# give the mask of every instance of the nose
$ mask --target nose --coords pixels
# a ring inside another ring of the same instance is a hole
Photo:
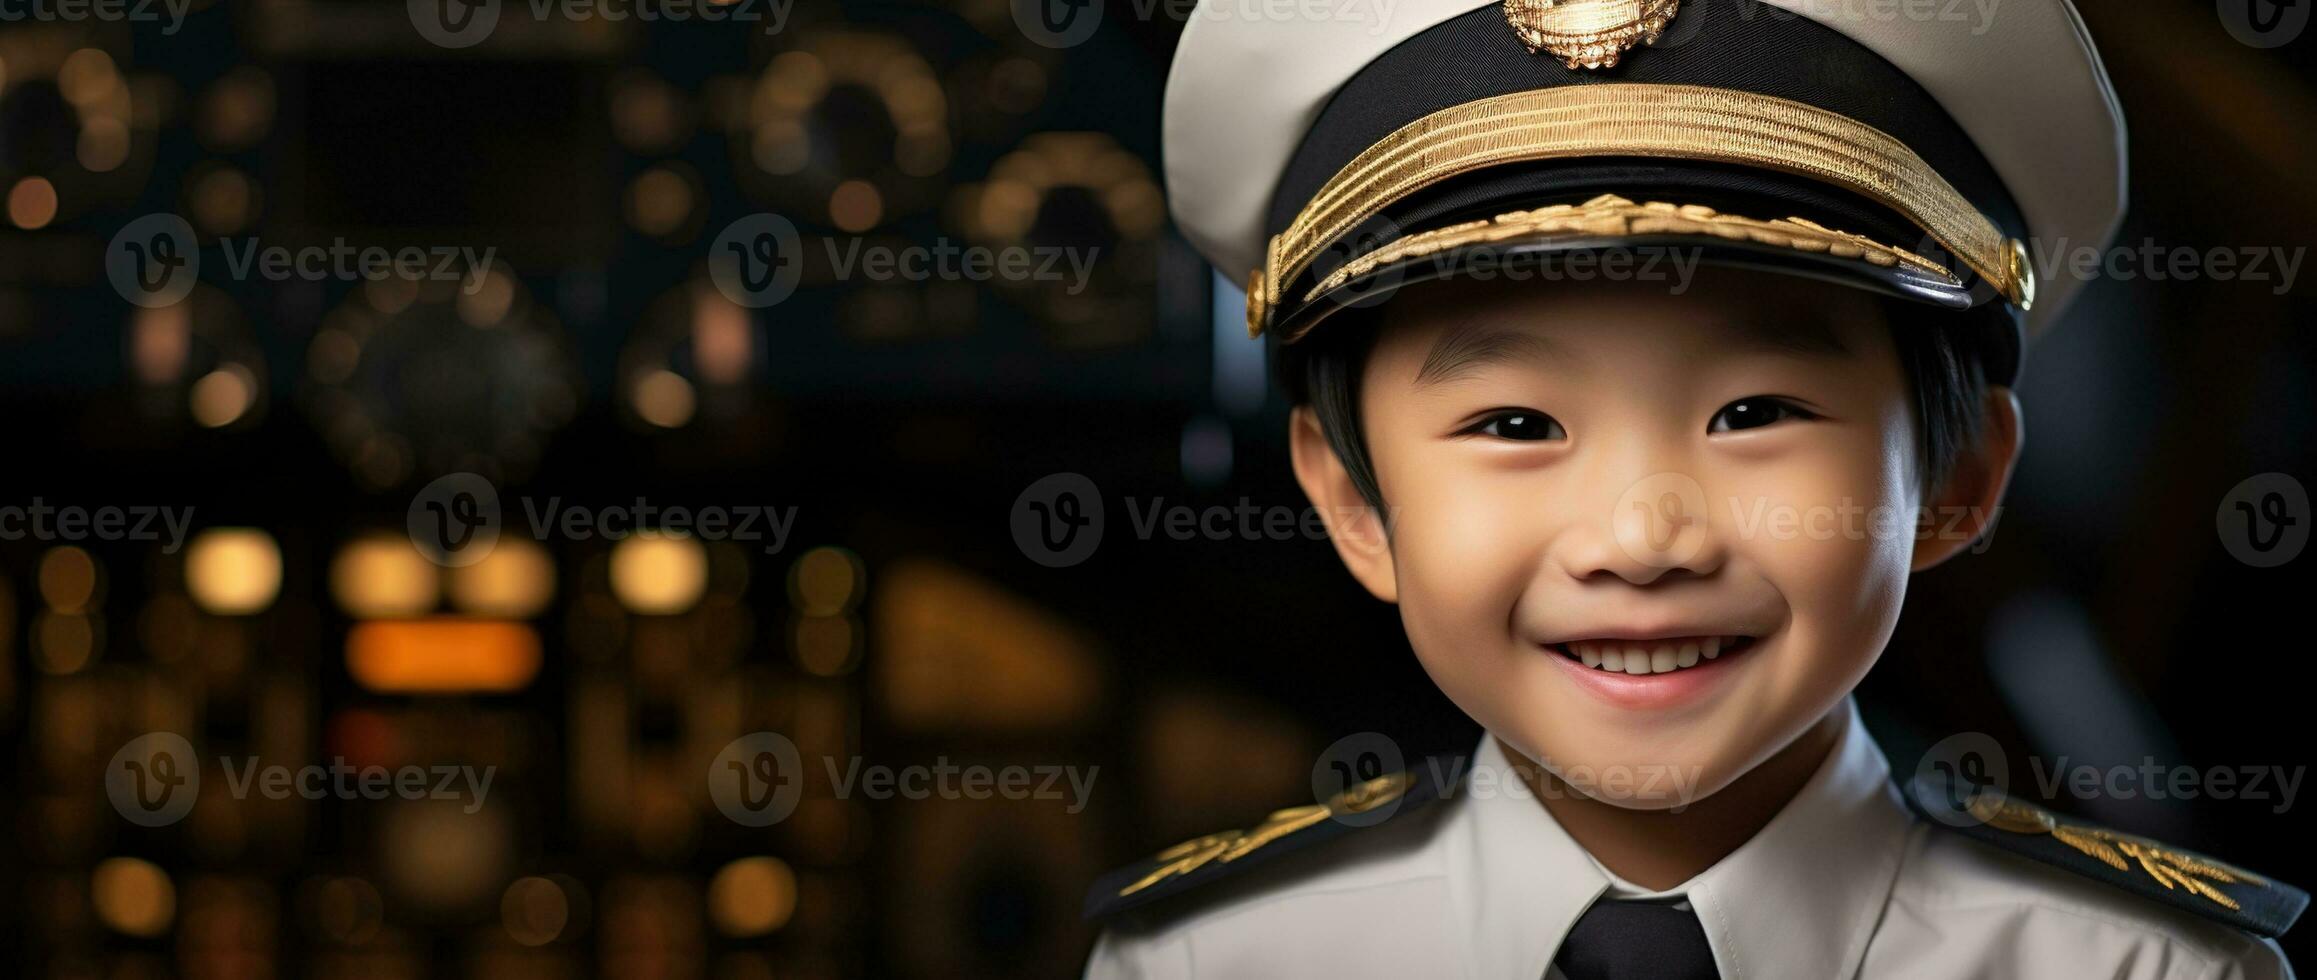
[[[1708,576],[1727,559],[1727,542],[1715,526],[1703,485],[1684,471],[1644,465],[1621,467],[1587,483],[1600,489],[1577,502],[1577,516],[1558,538],[1553,559],[1572,577],[1582,580],[1612,576],[1634,585],[1647,585],[1669,576]]]

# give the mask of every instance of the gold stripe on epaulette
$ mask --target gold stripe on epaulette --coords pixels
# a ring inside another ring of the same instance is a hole
[[[1155,856],[1160,865],[1119,891],[1118,897],[1127,897],[1165,880],[1186,875],[1210,863],[1230,863],[1273,842],[1338,815],[1362,814],[1400,797],[1412,783],[1408,774],[1398,773],[1370,780],[1342,791],[1327,803],[1277,810],[1262,823],[1247,831],[1230,831],[1202,836],[1169,848]]]
[[[2121,872],[2130,873],[2133,861],[2152,879],[2169,890],[2186,890],[2234,912],[2241,904],[2206,882],[2230,884],[2245,882],[2262,887],[2268,883],[2257,875],[2141,838],[2101,828],[2064,822],[2044,808],[1989,792],[1973,797],[1967,812],[1990,827],[2024,835],[2049,834],[2062,843]]]
[[[1265,307],[1278,303],[1282,288],[1302,274],[1325,247],[1411,193],[1447,178],[1494,166],[1551,159],[1633,156],[1729,163],[1801,175],[1856,193],[1910,220],[2023,309],[2032,301],[2032,271],[2018,257],[2019,247],[1907,146],[1874,128],[1831,111],[1771,96],[1699,86],[1613,83],[1529,90],[1483,99],[1436,112],[1403,126],[1361,153],[1322,186],[1283,233],[1270,242],[1261,279],[1267,283]],[[1260,329],[1270,313],[1251,304],[1250,323]]]

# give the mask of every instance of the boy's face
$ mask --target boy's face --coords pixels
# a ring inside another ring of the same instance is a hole
[[[1911,393],[1878,302],[1857,290],[1779,276],[1726,273],[1702,278],[1678,297],[1658,283],[1546,288],[1520,283],[1411,288],[1389,304],[1360,385],[1361,422],[1390,523],[1388,536],[1339,528],[1338,548],[1370,590],[1398,605],[1415,652],[1444,693],[1498,737],[1594,797],[1645,809],[1688,804],[1722,789],[1827,715],[1861,679],[1893,632],[1910,569],[1935,563],[1968,541],[1917,542],[1918,479]],[[1317,427],[1306,410],[1297,421],[1297,471],[1317,497],[1331,493],[1313,455]]]

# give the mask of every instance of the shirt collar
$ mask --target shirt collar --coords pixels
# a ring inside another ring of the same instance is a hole
[[[1820,769],[1764,828],[1734,852],[1683,885],[1661,894],[1684,894],[1700,917],[1722,978],[1843,977],[1854,975],[1896,876],[1911,818],[1890,782],[1887,762],[1860,720],[1854,703],[1845,700],[1843,731]],[[1543,977],[1562,939],[1587,907],[1610,887],[1610,878],[1557,823],[1518,778],[1495,738],[1486,734],[1461,788],[1470,798],[1459,814],[1466,831],[1456,836],[1454,861],[1480,977]]]

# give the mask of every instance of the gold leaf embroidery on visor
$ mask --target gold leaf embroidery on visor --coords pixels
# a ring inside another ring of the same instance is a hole
[[[1764,220],[1720,213],[1709,207],[1658,202],[1639,203],[1606,193],[1579,205],[1557,205],[1443,227],[1397,239],[1333,271],[1306,295],[1306,302],[1387,265],[1474,245],[1538,240],[1556,237],[1625,237],[1655,235],[1704,235],[1860,260],[1882,267],[1905,265],[1957,285],[1961,284],[1946,267],[1907,250],[1834,229],[1798,217]]]
[[[1271,241],[1262,273],[1264,310],[1250,309],[1250,328],[1259,333],[1290,282],[1303,273],[1323,249],[1409,194],[1449,178],[1495,166],[1555,159],[1630,156],[1725,163],[1795,174],[1855,193],[1904,217],[2024,310],[2032,296],[2031,271],[2015,258],[2015,244],[1909,148],[1887,134],[1837,113],[1774,97],[1698,86],[1610,83],[1521,91],[1443,109],[1398,129],[1358,155],[1320,188],[1285,231]]]

